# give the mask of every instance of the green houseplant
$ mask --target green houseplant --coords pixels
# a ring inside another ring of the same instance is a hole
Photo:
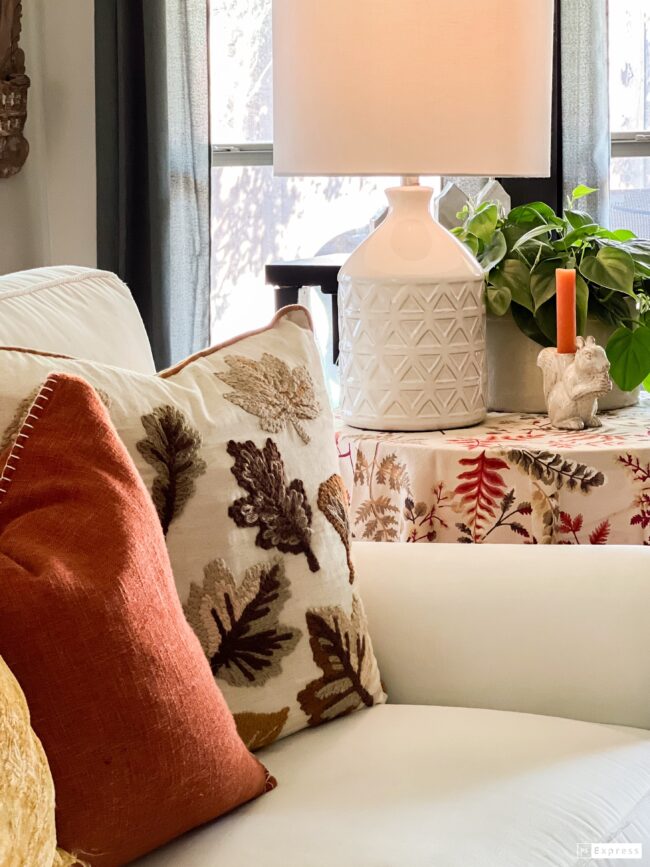
[[[560,268],[577,268],[577,313],[579,333],[584,335],[588,315],[611,327],[606,349],[611,365],[611,377],[623,391],[631,391],[644,382],[650,390],[650,241],[638,239],[630,230],[609,230],[598,225],[588,213],[580,208],[581,201],[596,191],[580,185],[574,191],[562,216],[558,216],[548,205],[538,202],[514,208],[507,214],[495,203],[469,204],[457,215],[461,225],[452,230],[478,258],[486,273],[486,300],[489,313],[500,318],[510,313],[521,332],[541,346],[554,345],[556,340],[555,269]]]

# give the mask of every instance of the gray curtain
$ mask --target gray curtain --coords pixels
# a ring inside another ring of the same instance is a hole
[[[209,341],[209,308],[210,184],[207,3],[203,0],[95,0],[97,131],[98,267],[114,271],[129,285],[147,327],[158,367],[163,368],[205,346]]]
[[[608,0],[561,0],[563,159],[564,189],[566,195],[580,183],[597,188],[600,193],[588,200],[589,211],[605,225],[609,225],[609,175],[611,146],[610,141],[608,64]]]

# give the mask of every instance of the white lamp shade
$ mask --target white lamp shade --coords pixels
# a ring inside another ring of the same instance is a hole
[[[549,176],[550,152],[554,0],[273,0],[275,173],[281,175],[424,175]]]

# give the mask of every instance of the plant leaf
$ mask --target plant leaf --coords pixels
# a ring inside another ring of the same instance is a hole
[[[490,204],[477,210],[477,211],[467,223],[467,231],[478,238],[486,244],[490,242],[497,226],[498,218],[498,207],[494,204]]]
[[[565,211],[564,215],[566,220],[574,229],[578,229],[585,225],[592,224],[594,219],[588,213],[578,210],[570,209]]]
[[[577,334],[585,336],[586,323],[588,314],[589,300],[589,287],[579,274],[576,276],[576,304]]]
[[[625,391],[631,391],[643,382],[650,372],[650,329],[646,326],[640,325],[633,331],[625,327],[621,327],[614,332],[607,345],[606,350],[611,366],[611,376],[619,387]]]
[[[241,584],[237,586],[234,577],[223,560],[214,560],[205,567],[203,585],[191,584],[188,600],[184,608],[186,618],[198,637],[215,677],[234,687],[259,687],[282,673],[282,659],[293,651],[301,636],[300,630],[281,624],[279,620],[282,609],[291,595],[289,583],[281,561],[256,565],[248,569]]]
[[[564,260],[560,258],[542,260],[533,270],[531,274],[530,286],[536,313],[540,307],[551,299],[555,297],[556,291],[556,270],[564,265]]]
[[[637,239],[637,235],[633,231],[626,229],[611,230],[600,228],[596,235],[598,237],[604,239],[620,242],[626,242]]]
[[[227,400],[260,419],[261,430],[275,433],[281,432],[287,425],[292,425],[304,443],[309,443],[310,438],[301,421],[316,419],[322,410],[315,394],[313,381],[306,367],[298,366],[292,370],[283,360],[265,352],[259,361],[243,356],[226,356],[224,360],[230,371],[215,374],[221,381],[235,389],[224,396]]]
[[[512,301],[533,312],[533,302],[530,287],[530,270],[521,260],[512,258],[504,260],[499,267],[490,274],[490,283],[496,288],[509,290]]]
[[[290,707],[286,707],[275,713],[255,713],[245,712],[234,714],[234,718],[238,733],[249,750],[255,751],[271,744],[279,738],[288,718]]]
[[[512,300],[510,291],[506,288],[498,288],[491,286],[486,286],[486,302],[488,310],[491,314],[500,317],[506,314],[509,309]]]
[[[539,201],[513,208],[508,215],[508,223],[515,225],[541,225],[545,223],[552,223],[561,227],[563,221],[556,214],[550,206],[543,202]]]
[[[475,257],[477,257],[479,253],[480,246],[480,242],[475,236],[470,234],[462,239],[464,244],[465,244]]]
[[[323,672],[323,676],[309,683],[298,694],[297,699],[312,726],[351,712],[364,706],[369,707],[383,698],[378,671],[367,630],[366,620],[359,598],[354,596],[350,618],[340,606],[310,610],[305,614],[314,661]]]
[[[320,485],[318,495],[318,507],[339,536],[346,552],[350,584],[354,583],[355,572],[351,554],[350,527],[348,513],[348,495],[344,482],[339,475],[335,474]]]
[[[511,313],[516,324],[523,333],[542,347],[548,347],[554,345],[552,340],[547,337],[540,328],[532,313],[520,305],[513,303],[511,306]]]
[[[583,256],[579,265],[580,272],[585,279],[600,286],[616,291],[632,295],[633,291],[635,272],[635,264],[631,254],[618,247],[606,246],[600,249],[596,256]]]
[[[582,184],[575,187],[571,194],[572,201],[577,201],[598,191],[597,188],[592,188]]]
[[[142,416],[141,421],[147,436],[136,444],[136,448],[146,462],[155,469],[156,473],[152,488],[151,495],[159,516],[164,536],[168,533],[172,521],[180,516],[194,493],[196,479],[206,472],[207,466],[199,454],[202,443],[201,434],[191,426],[186,416],[176,407],[166,405],[155,408],[150,414]]]
[[[497,230],[493,235],[489,243],[487,243],[482,253],[479,255],[478,260],[486,273],[488,273],[501,262],[508,252],[505,237],[501,231]]]
[[[600,230],[600,227],[595,223],[589,223],[591,224],[586,224],[570,232],[562,238],[560,243],[564,249],[578,242],[590,237],[595,237]]]
[[[518,250],[530,241],[549,234],[556,230],[556,226],[544,224],[533,228],[520,237],[513,247],[513,252]]]
[[[308,503],[302,480],[296,479],[287,485],[284,463],[278,448],[271,439],[267,439],[264,449],[259,450],[251,440],[241,444],[231,440],[227,445],[227,453],[236,460],[231,471],[248,496],[237,500],[229,507],[228,514],[239,527],[248,528],[259,527],[255,545],[267,550],[275,548],[284,553],[305,554],[311,571],[316,573],[321,567],[311,547],[311,534],[312,510]]]

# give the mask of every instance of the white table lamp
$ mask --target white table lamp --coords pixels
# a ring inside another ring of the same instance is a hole
[[[274,60],[274,166],[277,175],[400,175],[404,185],[387,191],[390,207],[387,219],[352,254],[340,273],[340,358],[343,419],[351,425],[386,430],[425,430],[466,426],[482,421],[485,415],[485,314],[482,269],[469,251],[431,216],[432,189],[419,186],[419,175],[548,176],[550,172],[553,30],[554,0],[273,0]]]

